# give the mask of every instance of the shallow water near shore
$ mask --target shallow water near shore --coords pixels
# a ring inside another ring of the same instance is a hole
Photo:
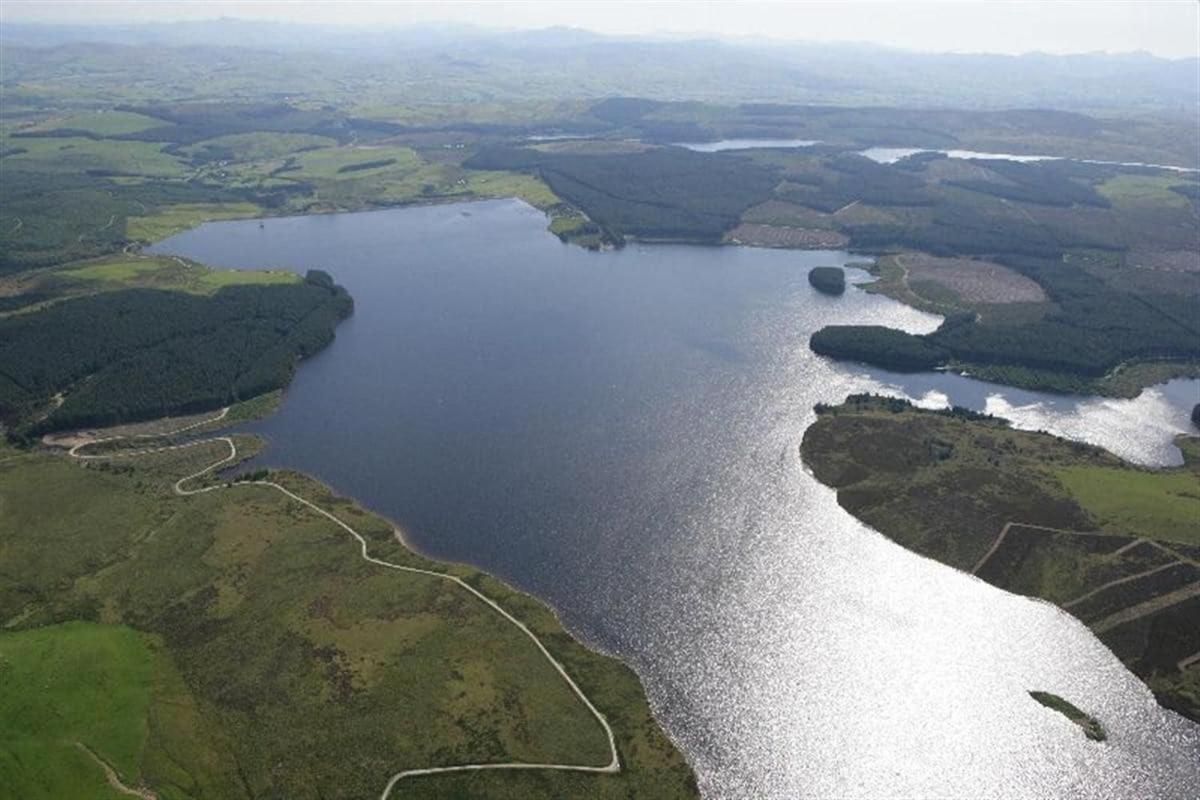
[[[824,324],[872,322],[919,332],[936,328],[938,318],[856,290],[834,299],[816,293],[805,280],[809,267],[854,261],[847,253],[638,245],[600,254],[565,246],[546,232],[544,216],[516,200],[336,215],[214,223],[172,238],[154,248],[224,267],[327,269],[355,296],[356,313],[338,329],[336,342],[302,366],[278,413],[249,427],[271,440],[261,463],[306,471],[405,525],[413,544],[431,555],[476,564],[547,600],[582,639],[625,659],[640,673],[659,718],[694,765],[705,797],[1191,797],[1200,785],[1200,728],[1158,707],[1150,694],[1080,623],[1049,605],[1017,597],[906,551],[854,520],[804,468],[797,449],[816,402],[837,402],[853,391],[889,391],[933,406],[949,402],[1010,415],[1021,425],[1092,441],[1144,464],[1171,464],[1200,382],[1179,380],[1127,401],[1061,397],[1014,390],[952,375],[899,375],[829,362],[810,353],[807,337]],[[1062,695],[1101,720],[1111,736],[1105,744],[1090,743],[1073,723],[1029,699],[1028,688]]]

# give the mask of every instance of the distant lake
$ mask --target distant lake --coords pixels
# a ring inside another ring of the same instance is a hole
[[[1125,162],[1104,160],[1069,158],[1057,156],[983,152],[957,149],[942,150],[917,148],[871,147],[858,153],[878,163],[890,164],[911,156],[926,153],[941,153],[950,158],[962,159],[1003,160],[1023,163],[1060,160],[1067,160],[1091,164],[1127,167],[1144,167],[1186,173],[1198,173],[1198,169],[1176,166],[1152,164],[1140,162]]]
[[[986,152],[958,149],[945,150],[922,148],[870,147],[857,153],[879,163],[890,164],[914,155],[926,153],[941,153],[950,158],[963,159],[1004,160],[1024,163],[1057,160],[1068,160],[1101,165],[1153,168],[1185,173],[1198,173],[1198,169],[1177,166],[1089,159],[1068,158],[1060,156],[1038,155]],[[678,142],[674,145],[699,152],[716,152],[732,150],[778,148],[798,148],[809,147],[822,143],[816,140],[782,139],[726,139],[713,142],[697,143]],[[530,137],[547,139],[569,137]]]
[[[683,147],[698,152],[718,152],[728,150],[767,148],[792,148],[809,147],[820,143],[814,140],[766,139],[727,139],[713,142],[699,143],[675,143],[675,146]]]
[[[709,798],[884,797],[1193,797],[1200,782],[1200,728],[1158,707],[1150,693],[1077,621],[1048,604],[1017,597],[903,549],[853,519],[805,469],[797,450],[816,401],[838,402],[851,392],[888,390],[933,405],[951,402],[1010,413],[1020,424],[1095,442],[1148,464],[1177,460],[1170,438],[1185,428],[1200,382],[1174,382],[1129,401],[1052,397],[945,375],[904,376],[829,362],[808,350],[808,336],[824,324],[874,322],[917,332],[934,329],[940,319],[861,290],[826,298],[807,285],[807,270],[852,259],[847,253],[633,244],[620,251],[595,253],[563,245],[546,231],[545,216],[516,200],[208,225],[167,240],[155,249],[226,267],[327,269],[355,295],[356,309],[331,346],[301,366],[278,414],[250,427],[271,440],[261,463],[305,470],[403,524],[415,546],[432,555],[479,565],[548,601],[583,640],[626,659],[643,679],[657,715],[688,756]],[[1031,687],[1059,693],[1102,719],[1110,740],[1099,747],[1025,694]]]

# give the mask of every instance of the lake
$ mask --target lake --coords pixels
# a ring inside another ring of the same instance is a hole
[[[808,268],[852,260],[847,253],[633,244],[620,251],[595,253],[564,245],[547,232],[544,215],[516,200],[207,224],[154,248],[225,267],[327,269],[355,296],[356,308],[331,346],[302,365],[278,413],[250,427],[271,441],[261,463],[305,470],[403,524],[413,545],[430,555],[476,564],[547,600],[581,639],[628,661],[643,679],[656,714],[693,764],[706,798],[873,797],[1190,797],[1200,783],[1200,728],[1158,707],[1150,693],[1079,622],[1048,604],[1020,598],[902,549],[848,515],[802,465],[797,449],[818,401],[837,402],[851,392],[886,389],[922,401],[1011,411],[1020,423],[1094,441],[1147,463],[1169,463],[1200,383],[1176,382],[1129,401],[1050,397],[946,375],[904,376],[832,363],[810,352],[807,338],[824,324],[875,322],[918,332],[935,329],[939,319],[861,290],[826,298],[807,284]],[[1111,737],[1103,746],[1087,741],[1075,725],[1025,695],[1032,688],[1057,692],[1101,718]]]
[[[1069,160],[1085,163],[1110,166],[1151,168],[1184,173],[1196,173],[1200,170],[1188,167],[1132,162],[1071,158],[1056,156],[986,152],[958,149],[940,149],[888,147],[870,147],[857,153],[878,163],[891,164],[914,155],[926,153],[940,153],[950,158],[961,159],[1003,160],[1024,163],[1052,160]],[[782,139],[727,139],[711,142],[695,143],[679,142],[674,145],[699,152],[718,152],[730,150],[781,148],[806,148],[822,143],[816,140]],[[569,137],[539,137],[544,139]]]
[[[891,164],[914,155],[926,153],[939,153],[954,159],[1002,160],[1023,163],[1046,161],[1067,160],[1089,164],[1138,168],[1149,168],[1184,173],[1196,173],[1200,170],[1187,167],[1136,162],[1073,158],[1057,156],[984,152],[958,149],[950,149],[946,150],[915,148],[873,147],[858,152],[859,154],[879,163]]]
[[[682,147],[698,152],[717,152],[729,150],[768,148],[792,148],[809,147],[820,143],[814,140],[774,139],[727,139],[712,142],[696,143],[676,143],[676,146]]]

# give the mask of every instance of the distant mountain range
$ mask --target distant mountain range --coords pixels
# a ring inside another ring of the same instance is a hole
[[[1168,60],[1144,53],[1060,55],[1030,54],[1020,56],[916,53],[870,45],[651,37],[611,37],[570,27],[507,32],[454,24],[383,30],[225,19],[115,26],[92,26],[7,23],[0,29],[0,41],[6,49],[47,48],[66,49],[83,42],[143,48],[235,48],[284,54],[323,53],[327,59],[421,68],[431,78],[471,73],[502,97],[521,85],[539,87],[550,97],[592,97],[619,94],[668,99],[774,101],[852,105],[870,104],[991,108],[1024,107],[1157,110],[1194,114],[1200,106],[1200,58]]]

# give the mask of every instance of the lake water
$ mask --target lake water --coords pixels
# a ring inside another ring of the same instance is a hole
[[[891,164],[914,155],[925,153],[941,153],[950,158],[961,159],[1003,160],[1024,163],[1043,161],[1068,160],[1091,164],[1125,167],[1144,167],[1184,173],[1198,173],[1199,169],[1176,166],[1144,163],[1089,159],[1071,159],[1059,156],[1035,155],[984,152],[958,149],[939,150],[915,148],[873,147],[858,152],[864,156],[879,163]]]
[[[767,148],[786,148],[809,147],[820,143],[814,140],[772,139],[728,139],[713,142],[701,143],[676,143],[676,146],[682,147],[699,152],[718,152],[728,150]]]
[[[921,148],[870,147],[858,153],[878,163],[891,164],[914,155],[934,152],[943,154],[950,158],[967,159],[1004,160],[1025,163],[1052,160],[1070,160],[1093,164],[1127,167],[1145,167],[1185,173],[1198,173],[1200,169],[1138,162],[1127,162],[1087,159],[1067,159],[1061,156],[1031,155],[986,152],[958,149],[941,150]],[[822,142],[814,140],[777,139],[728,139],[705,143],[675,143],[675,145],[699,152],[718,152],[728,150],[775,148],[797,148],[810,147]]]
[[[953,376],[901,376],[835,364],[810,353],[807,337],[825,323],[876,322],[916,332],[934,329],[939,319],[859,290],[834,299],[816,293],[805,280],[810,266],[845,263],[847,253],[636,245],[598,254],[563,245],[546,231],[543,215],[516,200],[351,214],[208,224],[156,248],[225,267],[326,268],[353,293],[357,306],[332,345],[302,366],[278,414],[253,426],[271,440],[264,462],[308,471],[401,523],[416,546],[432,555],[476,564],[546,599],[581,639],[627,660],[641,674],[657,715],[693,763],[706,798],[882,797],[1195,797],[1200,781],[1200,728],[1158,707],[1149,692],[1079,622],[1047,604],[1016,597],[898,547],[848,515],[801,464],[797,448],[817,401],[836,402],[852,391],[888,389],[923,401],[1012,411],[1023,423],[1085,438],[1148,462],[1172,460],[1171,435],[1184,427],[1198,383],[1175,383],[1132,401],[1094,401],[1017,392]],[[1032,687],[1060,693],[1103,720],[1111,739],[1100,746],[1025,694]]]

